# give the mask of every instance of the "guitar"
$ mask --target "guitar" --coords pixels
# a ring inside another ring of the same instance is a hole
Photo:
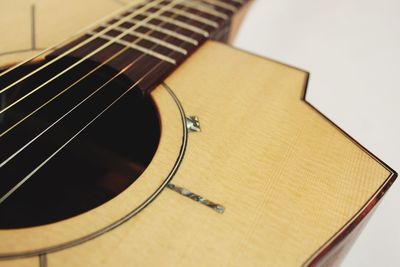
[[[0,76],[0,239],[0,266],[241,266],[328,266],[338,263],[377,203],[398,175],[331,122],[305,100],[308,72],[275,61],[259,57],[223,44],[232,38],[249,2],[242,0],[154,0],[136,1],[68,39],[43,50],[31,40],[40,53],[29,58],[30,50],[4,54]],[[82,26],[83,21],[74,23],[69,16],[70,30]],[[93,10],[93,18],[104,14],[106,9]],[[62,16],[64,9],[54,9],[55,16]]]

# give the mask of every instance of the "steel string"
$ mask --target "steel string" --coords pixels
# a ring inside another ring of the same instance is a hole
[[[0,198],[0,204],[2,203],[20,187],[38,171],[49,161],[78,136],[82,132],[110,108],[129,92],[133,90],[137,85],[160,66],[160,65],[165,62],[161,61],[154,66],[154,67],[131,86],[122,94],[103,110],[91,120],[81,129],[46,159],[27,175],[11,189],[5,194]],[[128,65],[104,84],[98,88],[91,94],[86,98],[83,101],[85,101],[88,99],[110,82],[115,79],[124,72],[130,68],[136,63],[138,59],[136,59]],[[55,122],[61,121],[60,120],[72,111],[71,109],[59,119]],[[0,166],[2,167],[12,159],[7,159],[5,164],[4,161]],[[172,56],[175,51],[173,51],[167,55]],[[166,40],[171,37],[169,36],[161,40]],[[195,35],[195,32],[189,36],[191,37]],[[152,48],[160,46],[156,44]],[[144,54],[139,57],[140,58],[146,56]],[[28,145],[33,142],[32,139]],[[54,126],[54,122],[50,127]],[[19,153],[24,149],[20,149]],[[82,104],[82,100],[81,102],[78,105]],[[78,106],[76,106],[72,109],[74,109]],[[51,128],[47,128],[46,131]],[[34,138],[36,140],[38,136]],[[43,132],[39,134],[40,136]],[[27,146],[25,144],[24,148]],[[179,27],[176,28],[179,29]]]
[[[108,31],[113,29],[113,27],[118,26],[122,24],[135,16],[140,15],[139,11],[140,12],[148,9],[153,7],[158,4],[164,0],[156,0],[153,2],[149,2],[149,4],[140,8],[136,10],[131,14],[122,18],[113,24],[94,35],[68,50],[50,61],[44,65],[26,75],[20,79],[0,90],[0,94],[1,94],[13,87],[13,86],[30,77],[34,74],[51,64],[68,55],[79,48],[107,32]],[[110,41],[105,44],[99,48],[94,51],[92,55],[100,51],[113,43]],[[172,8],[184,0],[173,0],[174,1],[170,2]],[[0,109],[0,114],[6,110],[16,102],[21,100],[17,100],[12,104],[1,110]],[[27,95],[31,95],[33,92],[38,90],[37,88],[31,91]],[[78,61],[79,63],[88,58],[87,56]],[[122,32],[118,37],[124,36]],[[180,1],[175,5],[175,1]],[[66,73],[65,69],[62,73]],[[57,77],[61,75],[59,73]],[[163,7],[170,6],[167,5]],[[43,86],[38,86],[41,88]],[[26,98],[26,95],[24,97],[22,98]],[[71,69],[72,67],[67,68]]]
[[[102,63],[87,74],[47,101],[39,107],[16,123],[1,134],[0,138],[6,133],[10,131],[31,116],[61,95],[66,92],[74,86],[80,82],[110,61],[129,49],[129,47],[125,47]],[[64,114],[58,119],[44,130],[15,152],[0,164],[0,168],[5,165],[26,148],[60,121],[78,107],[85,102],[92,96],[114,79],[121,73],[119,72],[99,88],[93,92],[87,97],[80,102],[70,110]],[[132,62],[128,65],[132,65],[141,59],[147,54],[142,54]],[[138,38],[132,43],[137,43],[144,38]],[[153,49],[161,45],[155,44],[149,49]],[[171,36],[167,36],[160,40],[168,40]],[[145,33],[148,34],[155,31],[151,30]],[[167,23],[160,23],[161,26]],[[173,18],[177,16],[177,15],[170,17]],[[133,26],[128,29],[131,29],[135,26]],[[180,29],[177,26],[176,29]],[[180,43],[184,45],[184,42]]]

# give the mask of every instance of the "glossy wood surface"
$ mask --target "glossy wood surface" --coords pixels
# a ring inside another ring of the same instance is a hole
[[[308,77],[306,72],[241,52],[226,46],[210,41],[196,53],[165,82],[180,99],[187,114],[199,116],[203,132],[190,135],[185,157],[172,182],[226,207],[225,213],[220,214],[167,188],[143,211],[117,228],[90,241],[47,255],[48,266],[153,266],[157,265],[168,266],[301,266],[314,256],[364,210],[377,193],[382,193],[382,186],[393,181],[393,173],[339,130],[302,100]],[[182,130],[177,109],[166,89],[160,86],[152,94],[161,112],[162,140],[153,162],[136,184],[111,201],[89,213],[52,225],[15,231],[0,231],[2,255],[47,247],[76,238],[108,224],[129,211],[137,198],[131,199],[133,191],[138,195],[148,195],[151,190],[148,185],[150,177],[155,184],[162,182],[161,170],[171,168],[171,155],[175,155],[181,141]],[[6,267],[8,261],[0,261]]]
[[[124,2],[108,0],[91,0],[83,2],[78,0],[62,1],[34,0],[36,1],[24,0],[11,1],[0,1],[0,8],[2,11],[0,19],[0,30],[3,40],[0,45],[0,65],[5,65],[15,63],[35,55],[40,51],[55,45],[76,34],[97,21],[102,20],[106,17],[125,8]],[[32,51],[31,6],[35,4],[35,13],[36,37],[35,46],[36,50]],[[128,4],[138,4],[143,0],[130,0]]]
[[[112,225],[146,201],[165,180],[173,167],[182,146],[183,131],[180,111],[173,98],[163,86],[159,86],[152,94],[159,108],[162,127],[160,146],[151,164],[138,181],[113,200],[89,212],[54,224],[18,230],[0,230],[0,266],[39,266],[39,253],[47,260],[47,266],[181,266],[295,266],[331,263],[321,258],[340,243],[373,207],[394,180],[395,174],[372,155],[358,145],[303,100],[308,77],[307,72],[254,56],[214,42],[210,41],[171,76],[165,82],[178,97],[188,115],[198,115],[203,132],[190,134],[185,156],[172,182],[226,207],[225,213],[221,214],[166,188],[153,202],[137,215],[98,235],[93,234]],[[87,17],[77,15],[75,23],[63,24],[65,34],[70,33],[117,8],[113,3],[101,4]],[[12,54],[0,57],[1,64],[19,60],[27,54]],[[68,17],[61,7],[52,9],[52,18],[67,21]],[[41,39],[45,46],[63,39],[61,33]],[[73,12],[80,12],[78,3],[72,3]],[[53,26],[47,22],[48,31]]]

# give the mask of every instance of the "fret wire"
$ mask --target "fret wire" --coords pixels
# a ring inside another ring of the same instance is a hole
[[[222,2],[218,0],[200,0],[202,1],[213,5],[224,9],[229,10],[233,12],[237,12],[238,10],[239,9],[235,6],[224,2]]]
[[[94,71],[96,70],[111,60],[119,54],[125,51],[127,49],[124,49],[120,51],[112,57],[107,60],[93,70],[77,81],[76,81],[71,85],[58,94],[54,97],[49,100],[39,107],[22,119],[20,120],[12,126],[0,134],[0,138],[2,137],[17,126],[35,113],[46,105],[48,104],[56,98],[61,95],[70,88],[86,77]],[[116,27],[124,30],[126,29],[118,27]],[[181,50],[185,51],[187,54],[187,51],[183,49]],[[139,39],[134,42],[141,40]],[[165,38],[163,39],[169,39],[167,38],[169,37]],[[162,41],[164,40],[156,39]],[[0,168],[2,166],[1,164]],[[107,24],[110,25],[112,24]]]
[[[156,18],[158,20],[160,20],[166,22],[185,29],[189,30],[193,32],[198,33],[202,35],[207,38],[209,37],[209,32],[206,31],[200,28],[186,23],[178,20],[167,17],[163,15],[161,15]],[[143,12],[142,14],[148,16],[152,13],[147,12]]]
[[[244,4],[245,2],[245,0],[230,0],[232,1],[240,4]]]
[[[146,48],[133,43],[128,42],[118,38],[106,35],[102,35],[98,38],[100,38],[111,41],[114,43],[120,44],[144,53],[151,56],[155,57],[159,59],[170,63],[174,65],[176,65],[176,61],[173,59],[163,55],[159,53]],[[94,35],[96,33],[94,32],[89,32],[88,34]]]
[[[97,37],[93,37],[86,40],[82,42],[53,59],[44,65],[26,75],[22,78],[16,81],[10,85],[0,90],[0,94],[6,91],[17,84],[26,79],[30,77],[34,74],[51,64],[66,56],[72,52],[78,49],[96,38]],[[154,0],[156,1],[149,2],[144,6],[136,10],[130,15],[121,19],[121,20],[113,24],[113,25],[117,25],[117,26],[122,24],[130,18],[139,15],[140,13],[141,12],[151,8],[157,5],[162,2],[164,1],[162,0]],[[103,29],[104,32],[100,32],[98,33],[99,35],[108,31],[110,29]],[[3,108],[1,111],[0,109],[0,115],[4,110]],[[178,2],[182,2],[184,0],[182,0]]]
[[[229,18],[227,15],[214,9],[208,5],[205,4],[198,0],[192,1],[194,0],[190,0],[181,4],[181,5],[191,7],[189,8],[195,9],[199,11],[204,13],[208,13],[210,15],[221,18],[221,19],[226,20]]]
[[[192,44],[194,45],[198,45],[199,43],[197,40],[186,36],[186,35],[181,34],[167,29],[159,26],[155,24],[150,23],[151,20],[146,22],[132,18],[127,21],[143,27],[169,35],[173,37]],[[104,23],[100,26],[104,26],[108,24]],[[151,19],[157,19],[160,17],[158,16],[154,18]],[[149,14],[148,18],[151,14],[155,14],[153,13],[148,13]],[[177,14],[173,15],[176,16]]]
[[[37,137],[33,139],[9,157],[1,163],[0,164],[0,168],[2,167],[6,164],[11,160],[23,150],[35,140],[38,136]],[[102,49],[102,47],[105,47],[105,45],[113,43],[111,42],[113,41],[108,41],[107,43],[94,51],[85,57],[84,59],[90,57],[96,53],[96,51]],[[132,29],[136,27],[136,24],[129,29],[128,29],[124,32],[127,32]],[[117,38],[123,36],[124,33],[122,33],[116,37],[114,38]],[[73,66],[78,63],[81,61],[77,61]],[[68,70],[67,68],[64,72]],[[16,100],[14,103],[17,102]],[[63,73],[62,71],[61,73]],[[0,202],[1,204],[1,200]]]
[[[0,134],[0,138],[16,127],[23,122],[42,108],[51,102],[56,98],[64,93],[79,82],[101,67],[126,50],[127,48],[121,50],[105,61],[100,65],[84,76],[80,79],[76,81],[65,89],[37,108],[32,112],[19,121],[9,128]],[[124,30],[126,29],[122,28],[120,28]],[[110,25],[112,24],[107,24]],[[167,39],[169,38],[164,38]],[[141,58],[140,56],[139,59]]]
[[[1,110],[0,109],[0,114],[1,114],[8,110],[23,100],[42,88],[71,69],[73,68],[85,60],[112,44],[112,41],[109,41],[103,45],[90,53],[83,58],[79,60],[53,77],[20,98]],[[144,21],[149,21],[158,15],[158,13],[160,13],[164,12],[168,9],[169,5],[166,5],[160,9],[155,13],[153,13],[153,18],[152,17],[148,17],[143,20]],[[95,34],[97,35],[93,35],[92,38],[97,38],[103,34],[105,31],[106,33],[108,29],[107,28],[99,32]],[[128,33],[129,29],[119,35],[118,38],[125,36]],[[171,6],[176,6],[178,3],[184,1],[182,0],[177,3],[171,2]],[[125,19],[126,22],[129,19]],[[48,63],[43,66],[50,64]],[[63,56],[66,52],[62,54]],[[119,24],[118,25],[122,24],[122,22]],[[35,70],[34,72],[31,73],[35,73]],[[134,27],[137,25],[133,26]],[[61,56],[57,57],[58,58]],[[49,61],[52,62],[54,61]],[[37,68],[40,69],[42,68]]]
[[[9,130],[12,130],[10,129],[6,130],[8,131],[3,132],[0,136],[0,137],[7,133]],[[24,120],[20,121],[17,123],[18,124]],[[13,127],[10,128],[12,128],[16,126],[15,124]],[[171,63],[173,62],[171,61],[170,61]],[[178,37],[180,37],[179,35]],[[168,32],[167,31],[167,33],[168,33]],[[173,50],[173,49],[172,48],[172,50]],[[185,52],[186,52],[186,51],[185,50]]]
[[[171,43],[164,41],[161,39],[153,37],[149,35],[144,34],[133,30],[134,31],[130,31],[128,34],[142,39],[151,41],[152,42],[160,45],[180,53],[184,55],[187,55],[187,51],[184,49]],[[121,32],[125,30],[125,28],[119,27],[115,27],[114,29]]]
[[[110,108],[124,96],[133,89],[150,74],[157,69],[161,65],[163,61],[162,61],[157,64],[148,72],[143,76],[134,84],[130,87],[102,111],[97,115],[87,124],[80,130],[75,134],[66,142],[45,160],[26,176],[10,190],[4,195],[0,199],[0,204],[3,202],[20,187],[24,183],[31,177],[49,161],[70,143],[74,139],[82,132],[94,122],[98,118],[105,112]],[[105,83],[108,83],[115,79],[118,76],[124,72],[131,67],[137,61],[135,60],[123,69],[117,74]]]
[[[26,117],[22,119],[15,124],[11,127],[2,133],[1,132],[0,137],[4,136],[4,135],[17,126],[28,118],[43,107],[44,106],[53,100],[55,98],[52,98],[43,105],[38,108],[33,112]],[[172,34],[172,37],[183,37],[181,36],[177,36],[174,34]],[[171,33],[169,32],[161,31],[165,33]],[[188,42],[192,41],[190,39],[186,41],[190,41]],[[73,85],[77,83],[76,81]],[[181,38],[184,39],[185,41],[185,38]],[[192,40],[194,40],[193,38]],[[195,44],[197,44],[196,42]]]
[[[214,28],[218,28],[219,24],[216,22],[205,18],[198,15],[187,12],[184,11],[176,8],[171,8],[168,12],[182,16],[186,17],[192,20],[197,21],[206,25],[210,26]],[[159,8],[159,4],[154,7]]]
[[[161,27],[157,25],[148,23],[141,23],[141,21],[134,19],[130,19],[129,22],[135,23],[139,24],[144,27],[160,32],[175,38],[192,44],[196,46],[198,45],[198,41],[194,39],[167,29]]]
[[[36,58],[40,57],[40,56],[45,54],[50,51],[55,50],[61,46],[69,43],[82,35],[89,30],[97,26],[104,21],[106,21],[115,17],[119,14],[127,10],[127,8],[129,9],[134,7],[138,5],[136,3],[129,5],[131,6],[130,8],[126,7],[122,7],[108,15],[94,22],[80,30],[71,36],[60,42],[48,48],[29,58],[15,65],[0,73],[0,77],[16,69],[16,68],[20,67]]]

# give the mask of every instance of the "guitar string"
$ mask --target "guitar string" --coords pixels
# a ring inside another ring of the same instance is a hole
[[[1,77],[12,71],[38,58],[43,55],[47,54],[47,52],[53,51],[69,43],[74,40],[78,37],[82,36],[83,34],[104,22],[110,20],[127,11],[137,6],[138,6],[139,5],[136,3],[122,7],[113,12],[107,16],[100,19],[87,26],[73,34],[66,39],[44,50],[21,62],[12,66],[12,67],[8,68],[0,73],[0,77]],[[238,8],[231,4],[226,3],[219,0],[201,0],[204,2],[208,3],[212,5],[232,12],[237,12]]]
[[[125,17],[113,24],[109,26],[100,32],[99,32],[60,55],[55,58],[49,62],[35,70],[4,88],[0,90],[0,94],[8,90],[19,83],[41,70],[57,61],[96,38],[100,36],[104,33],[116,26],[120,25],[128,20],[138,12],[147,6],[143,6],[143,7],[137,10],[130,15]],[[33,94],[58,77],[62,75],[79,64],[87,58],[84,58],[79,61],[75,63],[71,66],[44,83],[17,100],[0,110],[0,114],[1,114],[8,110],[26,98]],[[108,40],[110,41],[92,53],[99,52],[106,47],[111,44],[112,40]],[[175,6],[186,1],[184,0],[180,0],[174,5],[172,5],[171,10]],[[154,2],[150,2],[154,4],[149,7],[158,7],[160,3]],[[171,0],[171,5],[176,0]],[[120,33],[123,35],[127,33]],[[91,55],[86,56],[90,57]],[[40,53],[43,54],[44,52]]]
[[[0,90],[0,94],[1,94],[8,90],[17,84],[30,77],[34,74],[48,66],[70,54],[81,47],[112,29],[116,26],[120,25],[132,18],[138,15],[143,11],[147,10],[153,7],[158,4],[162,3],[165,0],[155,0],[150,2],[146,5],[136,10],[131,14],[122,18],[108,27],[107,27],[101,31],[68,50],[50,61],[44,65],[33,71],[16,81],[4,88]],[[174,0],[170,3],[172,7],[176,5],[174,1],[179,1],[178,3],[185,1],[183,0]],[[0,110],[0,114],[1,114],[9,108],[5,108]],[[110,45],[111,41],[105,43]],[[107,47],[105,44],[102,49]],[[102,50],[96,51],[98,52]],[[34,92],[30,92],[30,94],[32,93]]]
[[[123,93],[112,102],[104,109],[91,120],[82,128],[53,153],[34,169],[12,188],[5,194],[0,198],[0,204],[2,203],[9,197],[28,180],[38,171],[63,149],[77,137],[81,133],[95,121],[115,104],[129,92],[133,90],[136,86],[165,62],[160,61],[149,71],[131,86]],[[108,81],[106,82],[108,83],[110,82],[126,71],[130,68],[134,66],[135,60],[130,64],[123,69],[117,74]],[[172,56],[175,52],[173,51],[168,54],[168,56]],[[99,88],[102,88],[106,85],[103,85],[95,90],[97,91],[101,90]],[[195,33],[190,35],[191,37],[195,36]]]
[[[53,81],[62,75],[66,73],[90,57],[105,49],[107,47],[114,43],[115,40],[118,40],[129,33],[129,31],[134,30],[142,26],[138,24],[129,29],[128,29],[112,39],[111,39],[101,46],[90,53],[67,68],[55,75],[39,86],[25,94],[25,95],[16,100],[12,103],[8,105],[0,111],[0,115],[1,114],[8,110],[22,101],[28,97],[41,89],[46,85]],[[163,7],[156,12],[151,15],[153,16],[146,17],[141,23],[145,23],[155,18],[160,14],[168,10],[174,6],[176,6],[175,2],[170,2],[172,3]],[[94,36],[99,35],[97,32]]]
[[[56,98],[66,92],[69,88],[67,88],[61,92],[54,97],[49,100],[35,110],[24,118],[19,121],[0,134],[0,138],[2,137],[14,128],[27,119],[32,115],[51,102]],[[89,75],[103,65],[109,61],[109,60],[107,61],[93,70],[83,77],[71,85],[69,86],[71,87]],[[163,23],[159,24],[161,25],[165,24]],[[136,40],[138,41],[142,40],[140,39]],[[177,16],[176,15],[172,16],[173,17]],[[153,32],[155,31],[151,31],[149,32]],[[147,32],[146,36],[148,34]],[[136,43],[136,42],[137,41],[133,42]],[[153,48],[154,47],[150,48],[153,49]],[[110,61],[112,59],[111,57]]]
[[[100,65],[95,68],[85,75],[73,83],[53,97],[40,106],[20,120],[1,133],[0,134],[0,138],[1,138],[11,131],[13,129],[30,117],[57,98],[62,95],[70,89],[75,85],[84,79],[91,74],[104,65],[120,54],[129,49],[129,47],[125,47],[124,49],[118,52],[113,56],[109,58]],[[144,34],[147,35],[152,33],[156,31],[154,30],[149,30],[149,31]],[[143,38],[137,38],[133,44],[143,40]],[[127,29],[129,35],[129,31],[134,31],[134,26],[131,27]],[[171,16],[172,19],[176,17],[178,15],[176,14],[175,14]],[[166,24],[166,22],[163,22],[158,25],[162,26]],[[154,49],[155,48],[159,46],[157,45],[158,46],[151,47],[150,50]],[[0,167],[4,165],[5,164],[0,164]],[[179,27],[174,28],[178,30]],[[159,40],[163,41],[165,40],[161,39]],[[170,36],[167,37],[170,38]]]
[[[97,53],[103,50],[107,47],[111,45],[116,39],[121,38],[129,33],[130,31],[142,26],[139,23],[136,28],[129,29],[123,32],[119,35],[106,43],[70,66],[48,80],[26,94],[0,110],[0,115],[33,94],[41,89],[46,85],[67,72],[84,61],[88,58]],[[31,76],[36,73],[36,72],[53,63],[59,59],[65,56],[65,54],[70,52],[71,49],[74,51],[80,47],[93,37],[98,37],[102,35],[102,33],[107,32],[111,26],[99,32],[83,42],[67,51],[62,54],[44,65],[8,86],[0,91],[0,94],[6,91],[23,80]],[[168,11],[168,8],[172,9],[176,6],[186,1],[184,0],[172,0],[166,5],[161,7],[157,12],[153,13],[151,17],[146,17],[146,19],[142,20],[141,23],[145,23],[155,18],[162,13]],[[118,22],[116,26],[120,25],[124,21],[128,20],[127,18],[132,17],[134,13],[129,16],[124,18]],[[160,5],[156,2],[151,2],[153,3],[152,8]]]
[[[2,197],[0,200],[0,204],[2,203],[20,187],[31,177],[45,165],[49,161],[56,155],[71,142],[82,132],[94,122],[98,118],[103,114],[129,92],[134,89],[136,85],[137,85],[145,78],[159,67],[164,62],[160,61],[159,63],[155,65],[152,69],[143,76],[135,83],[109,105],[104,109],[75,134],[44,161],[40,164],[4,195]],[[113,80],[131,67],[133,66],[132,62],[131,64],[127,66],[111,79],[107,83],[111,82]],[[98,91],[106,85],[103,85],[95,91]],[[174,51],[168,54],[173,55]]]
[[[77,49],[88,43],[99,36],[93,36],[89,38],[73,47],[61,55],[58,56],[51,61],[25,76],[16,81],[4,88],[0,90],[0,94],[1,94],[34,74],[44,68],[68,55]],[[0,77],[21,66],[48,52],[53,50],[62,45],[66,43],[77,36],[99,24],[96,22],[92,24],[68,39],[52,47],[45,50],[29,59],[26,60],[1,73],[0,72]],[[156,0],[151,2],[149,1],[142,7],[136,10],[130,15],[125,17],[111,25],[110,26],[97,34],[101,35],[111,29],[115,26],[118,26],[135,16],[141,14],[137,12],[145,11],[147,7],[150,8],[157,6],[165,0]],[[105,19],[98,20],[100,21],[104,21],[110,18],[113,18],[114,14],[118,14],[127,10],[134,8],[138,4],[133,4],[128,7],[129,8],[125,7],[117,11]],[[179,1],[176,5],[184,2],[188,0],[171,0],[172,2]],[[218,4],[214,5],[223,8],[227,8]],[[218,0],[207,0],[212,1],[218,2]],[[0,110],[0,114],[4,111]]]
[[[53,123],[44,130],[15,152],[0,164],[0,168],[5,165],[26,148],[60,121],[78,107],[85,102],[99,90],[97,90],[91,94],[63,115]],[[90,72],[74,83],[66,88],[58,94],[46,102],[38,108],[31,113],[26,116],[18,122],[18,124],[22,122],[31,116],[35,113],[40,109],[48,104],[78,83],[88,76],[93,73],[102,66],[103,66],[108,62],[120,54],[128,50],[130,47],[125,47],[119,51],[116,55],[112,56],[105,61],[99,66],[94,69]],[[144,57],[147,54],[142,54],[131,63],[131,64],[135,63]],[[16,123],[13,126],[6,130],[8,133],[11,129],[16,127]],[[153,49],[161,45],[155,44],[149,49]],[[161,40],[168,40],[171,36],[166,36]],[[136,39],[134,43],[139,41],[142,39]],[[114,77],[106,83],[113,81]],[[178,15],[175,15],[170,18],[174,18]],[[160,26],[161,26],[167,23],[161,23]],[[175,30],[179,30],[179,27],[176,27]],[[149,34],[155,31],[149,31],[148,34]],[[182,41],[181,45],[185,43]],[[105,86],[106,84],[102,85]]]
[[[19,63],[14,65],[0,73],[0,77],[1,77],[10,72],[28,63],[33,61],[41,56],[46,54],[51,51],[58,49],[76,39],[84,34],[88,31],[109,20],[110,20],[131,9],[138,5],[136,2],[135,4],[131,4],[117,9],[117,10],[106,16],[101,18],[87,26],[76,32],[64,40],[56,44],[51,46],[27,59]],[[219,0],[214,0],[217,1]]]

